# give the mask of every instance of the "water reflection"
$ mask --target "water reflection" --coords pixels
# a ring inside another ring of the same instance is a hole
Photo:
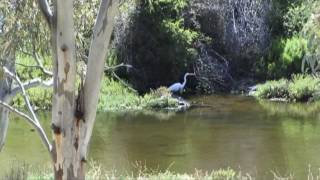
[[[273,102],[262,100],[263,101],[259,101],[259,104],[269,113],[267,114],[276,115],[286,115],[291,117],[306,118],[310,117],[313,118],[317,117],[318,119],[320,116],[320,102],[300,103],[289,103],[277,102]]]
[[[320,167],[320,158],[318,154],[320,137],[318,112],[315,106],[299,104],[294,105],[263,103],[250,98],[229,96],[211,96],[190,99],[195,103],[202,104],[210,104],[209,108],[197,108],[185,113],[170,114],[166,113],[158,114],[152,112],[102,113],[98,115],[91,144],[89,157],[101,163],[106,169],[116,169],[120,172],[134,170],[132,165],[137,161],[143,162],[150,168],[166,169],[170,166],[171,170],[179,172],[193,172],[195,168],[207,170],[230,167],[243,172],[248,172],[259,179],[270,179],[272,171],[287,175],[291,173],[298,179],[305,179],[309,163],[313,167]],[[34,132],[26,131],[24,122],[14,120],[11,124],[8,136],[8,141],[3,153],[0,153],[0,168],[4,168],[7,161],[11,159],[25,160],[30,163],[38,163],[49,162],[44,149]],[[30,139],[34,139],[32,146],[29,145]]]

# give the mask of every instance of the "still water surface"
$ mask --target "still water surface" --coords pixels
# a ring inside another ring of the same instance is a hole
[[[194,108],[187,112],[174,114],[168,113],[153,113],[149,112],[139,113],[99,113],[91,145],[89,158],[100,163],[105,169],[115,169],[119,172],[135,171],[134,164],[138,161],[150,168],[162,170],[169,169],[176,172],[187,172],[192,173],[196,169],[209,170],[223,168],[230,168],[250,174],[259,179],[270,179],[273,171],[282,175],[292,175],[297,179],[306,179],[309,166],[311,166],[311,170],[317,172],[320,165],[320,104],[284,104],[265,102],[259,102],[247,97],[231,96],[209,96],[205,97],[196,97],[191,99],[194,103],[211,105],[207,108]],[[6,145],[4,150],[0,154],[0,171],[4,172],[12,162],[17,161],[36,165],[49,164],[50,159],[35,132],[23,121],[16,118],[11,121]],[[48,132],[50,124],[49,115],[43,114],[44,123]]]

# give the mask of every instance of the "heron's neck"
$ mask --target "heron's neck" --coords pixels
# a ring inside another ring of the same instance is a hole
[[[184,79],[184,81],[182,85],[185,86],[186,85],[187,79],[188,74],[185,74]]]

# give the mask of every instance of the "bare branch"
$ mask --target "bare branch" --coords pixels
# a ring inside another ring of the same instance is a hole
[[[118,68],[125,67],[129,68],[133,68],[133,66],[129,64],[126,64],[122,63],[114,66],[109,67],[107,66],[105,67],[105,71],[111,71],[109,70],[113,71]]]
[[[38,69],[39,67],[41,71],[45,74],[49,76],[53,76],[53,73],[52,72],[45,69],[43,63],[42,62],[36,53],[34,55],[36,63],[37,63],[38,67]]]
[[[4,73],[17,82],[19,87],[20,87],[23,97],[26,103],[28,109],[32,115],[33,119],[37,121],[38,121],[38,120],[33,110],[28,97],[25,90],[23,85],[20,80],[19,77],[10,72],[6,67],[3,67]]]
[[[50,27],[52,24],[52,20],[53,14],[50,8],[49,4],[47,0],[38,0],[38,2],[40,9],[44,16],[46,20]]]
[[[112,75],[122,84],[129,89],[134,92],[138,92],[136,90],[131,87],[130,86],[129,84],[124,81],[114,72],[112,72]]]
[[[43,73],[49,76],[53,76],[53,73],[52,72],[45,69],[41,66],[37,65],[27,65],[20,63],[16,63],[16,65],[18,65],[28,68],[36,68],[40,69]]]
[[[31,126],[38,126],[38,125],[31,117],[15,108],[4,102],[0,100],[0,105],[5,108],[14,113],[25,119],[31,124],[33,125]]]
[[[42,141],[50,153],[52,147],[44,131],[41,126],[39,121],[32,107],[28,97],[25,89],[18,76],[17,76],[12,73],[5,67],[3,67],[3,70],[5,74],[16,81],[21,90],[22,94],[23,97],[27,107],[32,116],[32,118],[28,116],[21,116],[23,117],[32,125],[36,128],[40,136]],[[15,112],[20,115],[22,115],[21,112],[13,108],[10,109],[7,104],[4,103],[4,102],[0,103],[0,104],[9,109],[10,111]]]
[[[18,63],[16,62],[15,64],[23,67],[30,68],[39,68],[39,66],[37,65],[27,65],[22,63]]]
[[[35,45],[33,45],[33,52],[31,53],[21,50],[21,52],[28,56],[32,57],[35,61],[37,65],[27,65],[19,63],[15,63],[18,65],[20,65],[26,67],[34,68],[38,68],[45,74],[49,76],[53,76],[53,73],[45,68],[42,62],[43,62],[39,56],[36,51]]]
[[[33,79],[29,81],[25,82],[22,84],[25,90],[27,90],[35,87],[39,87],[39,86],[48,88],[53,86],[53,79],[47,80],[48,81],[43,81],[43,80],[39,78],[34,78],[36,79]],[[18,87],[14,87],[11,91],[10,96],[12,97],[18,94],[18,93],[22,92],[22,91],[20,87],[21,86],[16,86]]]
[[[40,136],[42,141],[45,145],[49,152],[50,152],[52,147],[43,129],[40,124],[32,119],[31,117],[15,108],[0,100],[0,106],[1,106],[16,114],[21,117],[25,119],[30,125],[36,129]]]

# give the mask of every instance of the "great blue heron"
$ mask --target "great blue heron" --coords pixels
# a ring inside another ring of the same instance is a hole
[[[187,81],[187,76],[195,76],[195,73],[186,73],[184,76],[184,82],[182,84],[179,82],[175,83],[170,86],[169,87],[168,89],[173,93],[182,93]]]

